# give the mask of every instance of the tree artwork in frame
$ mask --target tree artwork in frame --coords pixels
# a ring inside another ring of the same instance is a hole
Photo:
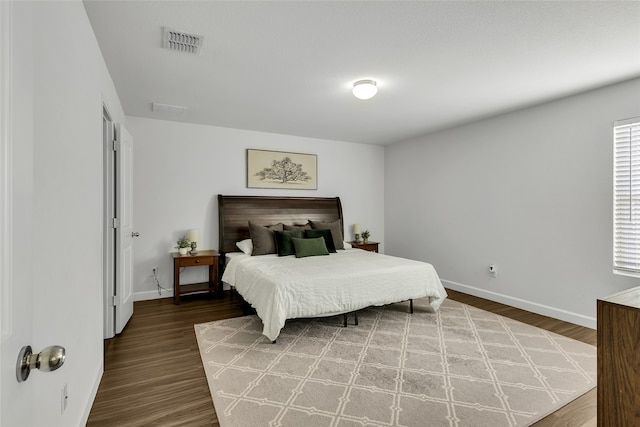
[[[267,188],[298,189],[317,190],[317,155],[252,149],[247,149],[247,188]]]

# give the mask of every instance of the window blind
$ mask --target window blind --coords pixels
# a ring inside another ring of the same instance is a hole
[[[614,271],[625,273],[640,274],[640,116],[630,119],[614,122],[614,248]]]

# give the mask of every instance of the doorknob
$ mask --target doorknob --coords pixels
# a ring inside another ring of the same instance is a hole
[[[131,237],[139,237],[140,235],[140,233],[138,232],[132,232],[131,235]]]
[[[16,375],[18,382],[22,382],[28,379],[31,369],[38,369],[44,372],[54,371],[62,366],[65,360],[65,348],[61,346],[56,345],[45,348],[39,354],[33,354],[31,346],[24,346],[20,351],[18,357],[16,369]]]

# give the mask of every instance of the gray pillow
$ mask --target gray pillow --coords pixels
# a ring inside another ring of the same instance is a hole
[[[312,228],[311,227],[308,223],[306,224],[299,224],[289,225],[285,224],[284,226],[284,230],[286,231],[297,230],[309,230]]]
[[[344,249],[344,242],[341,230],[341,224],[340,219],[330,223],[326,222],[308,220],[311,225],[312,229],[326,229],[331,230],[332,237],[334,242],[335,249]]]
[[[253,246],[252,256],[271,254],[277,253],[274,231],[283,231],[283,224],[279,224],[267,226],[263,226],[249,222],[249,229]]]
[[[323,237],[316,238],[305,239],[295,238],[291,239],[293,243],[295,250],[295,254],[296,258],[300,258],[304,257],[324,255],[329,255],[329,251],[328,251]]]

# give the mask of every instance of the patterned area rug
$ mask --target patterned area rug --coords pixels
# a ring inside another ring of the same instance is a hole
[[[437,313],[429,311],[425,301],[417,300],[414,315],[409,314],[407,302],[359,311],[359,326],[342,327],[342,316],[288,321],[275,345],[261,334],[262,323],[255,315],[195,325],[201,355],[219,421],[222,427],[243,426],[339,426],[516,426],[532,424],[596,386],[596,347],[447,299]]]

